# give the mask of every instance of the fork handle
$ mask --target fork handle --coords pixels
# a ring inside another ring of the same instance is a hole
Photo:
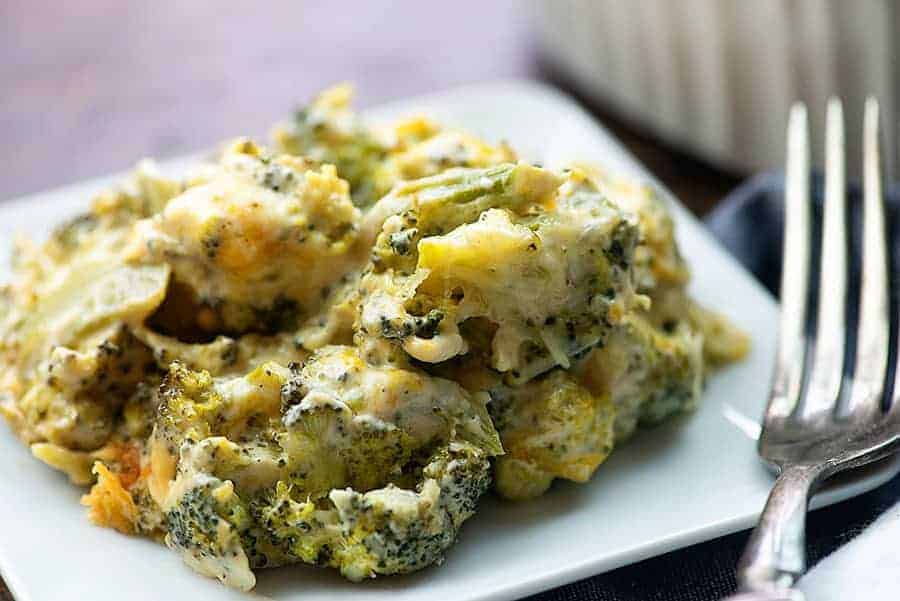
[[[806,570],[805,535],[805,521],[809,499],[826,471],[825,466],[802,466],[792,465],[784,468],[777,479],[769,496],[758,525],[753,532],[737,570],[738,588],[744,593],[731,599],[803,599],[802,594],[790,588]]]

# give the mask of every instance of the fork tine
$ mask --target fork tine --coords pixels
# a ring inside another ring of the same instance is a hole
[[[797,405],[801,390],[806,349],[805,332],[810,252],[809,139],[807,111],[805,105],[798,103],[791,108],[788,129],[786,181],[785,186],[785,223],[783,268],[781,282],[781,308],[778,350],[772,387],[765,421],[788,417]]]
[[[864,214],[863,229],[863,258],[859,321],[854,374],[847,411],[856,414],[873,414],[879,411],[884,389],[887,365],[890,324],[888,310],[887,262],[883,198],[879,124],[879,107],[877,101],[870,97],[865,102],[863,153]]]
[[[825,194],[821,264],[819,286],[819,301],[814,359],[801,411],[804,418],[831,413],[838,402],[843,374],[846,342],[847,249],[845,165],[843,109],[841,102],[835,98],[831,98],[827,108]]]

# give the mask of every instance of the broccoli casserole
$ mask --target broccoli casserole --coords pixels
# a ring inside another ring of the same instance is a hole
[[[543,495],[557,478],[586,483],[613,450],[638,429],[694,407],[710,371],[745,354],[749,341],[722,317],[698,305],[686,295],[689,272],[676,246],[671,217],[654,189],[581,164],[557,172],[522,161],[508,145],[489,143],[418,117],[374,129],[351,113],[349,87],[329,89],[275,131],[268,147],[243,138],[228,142],[215,159],[174,180],[142,162],[128,180],[94,198],[89,212],[58,227],[43,244],[19,240],[14,253],[15,279],[0,290],[0,412],[34,456],[90,490],[81,499],[94,523],[164,542],[196,570],[242,590],[255,586],[254,569],[300,562],[336,568],[350,580],[414,571],[440,562],[489,488],[511,501]]]

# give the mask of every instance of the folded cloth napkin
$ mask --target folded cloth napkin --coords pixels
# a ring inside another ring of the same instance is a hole
[[[813,567],[807,575],[802,578],[798,586],[809,601],[897,601],[900,597],[900,503],[887,511],[857,537]]]
[[[900,502],[884,513],[858,536],[813,567],[798,585],[809,601],[897,601],[900,597]],[[729,196],[706,220],[708,226],[724,245],[776,295],[780,276],[783,222],[783,176],[776,174],[764,174],[749,181]],[[895,269],[900,265],[900,239],[896,225],[900,199],[900,187],[893,187],[887,195],[887,209],[892,226],[890,238]],[[850,222],[857,232],[853,246],[855,255],[859,253],[860,195],[859,186],[851,186],[849,191]],[[821,216],[822,180],[817,177],[813,183],[816,219]],[[859,262],[853,260],[851,282],[858,281]],[[900,282],[896,278],[893,286],[895,309]],[[900,493],[900,485],[892,489]],[[900,494],[893,499],[900,501]]]
[[[784,191],[784,177],[778,173],[765,173],[752,178],[730,193],[703,221],[725,247],[777,297],[780,278],[784,217],[783,195]],[[885,200],[890,227],[889,238],[895,269],[900,267],[900,231],[898,221],[900,217],[900,183],[888,188]],[[862,202],[860,186],[852,183],[848,187],[849,224],[854,232],[852,256],[857,259],[860,253],[861,208]],[[821,219],[824,188],[822,176],[814,176],[811,182],[814,224]],[[851,286],[858,277],[859,262],[854,259],[851,263]],[[895,295],[900,287],[900,281],[895,281],[892,291]],[[818,244],[819,239],[816,234],[812,244]]]

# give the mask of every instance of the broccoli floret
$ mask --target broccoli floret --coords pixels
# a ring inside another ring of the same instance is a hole
[[[415,226],[417,231],[407,237],[410,243],[423,237],[443,234],[463,224],[475,221],[485,211],[491,208],[501,208],[523,214],[551,200],[562,180],[552,172],[520,162],[501,164],[484,168],[453,168],[436,175],[400,183],[372,209],[366,218],[366,227],[379,229],[389,216],[403,216],[408,223],[407,227]],[[378,244],[393,252],[390,235],[379,238]]]
[[[377,274],[391,268],[400,275],[414,272],[418,258],[417,246],[422,239],[448,232],[461,225],[475,221],[485,211],[491,208],[504,208],[519,214],[528,213],[548,201],[561,181],[554,173],[523,163],[516,164],[507,163],[485,168],[454,168],[429,177],[400,183],[366,214],[362,230],[373,245],[371,256],[373,271]]]
[[[275,128],[274,138],[281,151],[336,165],[341,176],[350,182],[354,203],[360,207],[367,207],[378,200],[396,184],[437,174],[453,167],[485,167],[515,160],[515,154],[504,142],[495,147],[467,134],[457,131],[441,131],[437,125],[425,119],[417,118],[402,121],[389,129],[369,129],[351,111],[352,88],[347,85],[339,85],[324,91],[305,107],[297,111],[291,121]]]
[[[186,489],[165,513],[166,542],[169,547],[180,552],[186,563],[199,572],[215,577],[227,585],[249,591],[255,584],[255,577],[250,569],[250,564],[244,549],[240,531],[247,528],[249,516],[244,505],[234,492],[233,484],[206,476],[200,476],[181,483]]]
[[[295,483],[306,493],[316,493],[333,487],[350,486],[362,490],[373,489],[392,479],[399,484],[407,480],[399,469],[410,461],[416,446],[409,434],[395,424],[355,415],[347,405],[334,399],[308,397],[308,390],[301,386],[304,401],[290,407],[284,414],[283,421],[288,430],[281,443],[292,453],[329,458],[309,466],[294,476]],[[297,386],[289,381],[285,388]]]
[[[473,343],[458,330],[464,321],[483,316],[497,326],[492,343],[491,367],[507,374],[510,383],[520,385],[558,365],[568,369],[572,361],[603,342],[610,329],[633,307],[645,301],[634,294],[631,263],[638,235],[635,219],[610,203],[600,193],[576,203],[564,194],[569,184],[546,170],[519,163],[480,169],[453,169],[436,176],[400,184],[367,215],[368,229],[381,213],[403,211],[384,220],[372,254],[372,270],[361,279],[360,334],[396,341],[411,357],[427,363],[438,363],[471,350]],[[439,310],[441,320],[421,333],[414,323]],[[404,253],[396,252],[399,240]],[[558,202],[556,210],[546,209]]]
[[[337,86],[323,92],[308,106],[296,112],[292,121],[276,129],[274,135],[279,151],[311,158],[317,161],[335,165],[340,175],[350,183],[354,204],[360,207],[370,206],[385,191],[376,185],[375,174],[381,162],[386,156],[387,148],[364,127],[351,112],[349,106],[353,90],[348,86]]]
[[[634,312],[611,335],[606,346],[594,350],[575,366],[575,372],[582,383],[595,394],[609,395],[616,409],[615,436],[617,443],[626,440],[633,434],[638,424],[652,425],[679,411],[689,410],[694,407],[701,391],[704,374],[703,349],[703,337],[686,324],[674,326],[671,332],[654,326],[642,315]]]
[[[458,442],[446,446],[434,453],[422,471],[423,480],[413,489],[403,489],[392,484],[364,493],[349,488],[332,490],[326,501],[294,500],[298,495],[287,485],[279,482],[258,517],[278,539],[300,561],[338,568],[345,577],[355,580],[382,575],[412,572],[442,561],[444,552],[456,539],[460,526],[474,511],[478,500],[490,484],[490,465],[487,452],[470,443]]]
[[[360,262],[356,245],[360,212],[352,203],[347,182],[338,177],[333,165],[323,165],[316,169],[309,162],[294,156],[273,155],[245,139],[238,139],[225,148],[220,161],[180,195],[170,200],[157,218],[140,222],[133,246],[135,260],[151,263],[164,262],[172,267],[174,302],[165,303],[154,321],[176,336],[196,339],[200,335],[257,333],[268,334],[293,329],[317,312],[328,295],[322,290],[334,285]],[[292,272],[299,265],[304,266],[302,279]]]
[[[162,386],[159,415],[151,442],[151,473],[171,473],[171,481],[150,485],[165,512],[169,546],[179,550],[192,567],[239,588],[251,587],[254,581],[250,569],[299,561],[338,568],[354,581],[370,576],[413,571],[440,560],[490,482],[490,457],[502,452],[482,397],[472,397],[454,382],[431,377],[408,365],[373,366],[362,360],[357,348],[325,346],[301,367],[286,368],[268,362],[242,378],[214,378],[175,362]]]
[[[36,380],[17,404],[19,434],[28,442],[45,441],[78,450],[93,450],[104,444],[122,421],[123,407],[130,399],[135,400],[140,383],[155,378],[157,371],[150,349],[134,337],[127,327],[121,326],[101,337],[98,343],[82,352],[62,346],[56,346],[39,372],[41,379]]]
[[[563,370],[558,369],[519,388],[500,387],[494,390],[490,409],[505,449],[505,455],[496,459],[496,487],[502,496],[512,499],[530,498],[541,495],[550,485],[554,478],[563,478],[578,482],[587,482],[596,470],[613,450],[615,409],[607,395],[594,395],[576,382]]]

